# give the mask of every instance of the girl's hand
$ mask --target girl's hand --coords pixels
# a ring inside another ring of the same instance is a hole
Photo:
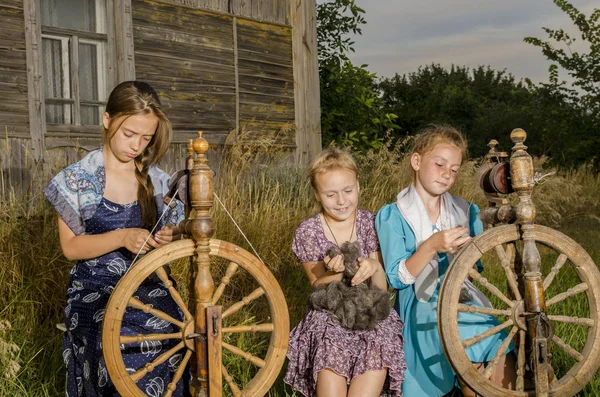
[[[468,235],[469,231],[466,227],[455,227],[457,228],[434,233],[427,241],[431,248],[437,252],[445,252],[453,254],[456,254],[459,248],[460,248],[472,238]],[[466,234],[466,236],[462,236]]]
[[[161,245],[165,244],[181,239],[181,232],[178,226],[170,225],[165,225],[156,233],[154,237],[155,241]]]
[[[368,279],[372,276],[378,271],[382,270],[382,265],[376,260],[372,258],[358,258],[358,264],[359,268],[350,283],[354,286],[357,285]]]
[[[154,248],[157,248],[161,245],[151,237],[149,239],[150,234],[148,230],[139,228],[130,228],[128,229],[122,229],[125,233],[124,241],[123,246],[131,252],[137,255],[138,253],[143,254]]]
[[[343,254],[339,254],[333,258],[326,256],[323,261],[325,266],[326,270],[332,271],[336,273],[340,273],[344,271],[345,270],[345,266],[343,262]]]

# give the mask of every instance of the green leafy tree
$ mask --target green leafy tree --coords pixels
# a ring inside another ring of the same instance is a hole
[[[532,103],[532,95],[524,84],[516,81],[513,76],[503,71],[497,71],[481,66],[472,70],[466,67],[454,66],[448,69],[436,64],[421,67],[415,72],[384,79],[379,84],[385,111],[399,115],[396,124],[400,127],[393,133],[397,137],[414,134],[431,124],[449,124],[460,128],[469,139],[469,154],[475,157],[483,155],[488,149],[486,144],[492,139],[498,139],[505,149],[509,147],[508,131],[518,126],[531,131],[532,127],[527,116],[527,107]]]
[[[554,0],[555,4],[567,14],[578,30],[578,35],[588,50],[583,52],[574,51],[573,44],[578,38],[560,29],[542,28],[548,36],[548,41],[528,36],[524,41],[540,48],[542,52],[551,62],[549,83],[539,84],[535,89],[542,99],[571,105],[554,111],[563,114],[562,122],[564,130],[555,136],[558,145],[564,149],[554,160],[562,165],[573,166],[586,162],[591,163],[596,170],[600,170],[600,88],[600,9],[594,9],[589,18],[566,0]],[[572,87],[559,78],[559,67],[566,71],[572,78]]]
[[[556,72],[552,74],[550,83],[538,86],[526,81],[518,81],[508,73],[481,66],[474,69],[456,66],[447,69],[434,64],[420,68],[415,72],[382,80],[379,84],[385,111],[400,115],[396,122],[399,128],[393,131],[395,137],[413,134],[430,124],[449,124],[460,128],[468,138],[470,156],[475,157],[483,156],[488,150],[487,143],[492,139],[499,139],[502,150],[509,150],[512,145],[509,139],[509,132],[516,127],[524,128],[528,133],[527,145],[531,154],[549,156],[552,164],[567,167],[575,166],[589,161],[590,149],[584,146],[591,146],[597,135],[597,126],[591,113],[586,111],[571,100],[572,93],[568,90],[557,90],[554,85],[558,84]]]
[[[357,6],[354,0],[335,0],[317,4],[317,33],[321,102],[321,124],[323,145],[328,145],[331,141],[360,150],[365,150],[382,147],[385,131],[395,127],[394,122],[396,115],[384,112],[377,88],[376,75],[366,70],[366,65],[354,66],[348,58],[349,53],[354,51],[351,35],[362,34],[361,25],[365,24],[364,10]]]

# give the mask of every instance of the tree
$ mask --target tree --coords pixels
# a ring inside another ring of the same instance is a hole
[[[317,33],[320,87],[321,97],[321,124],[323,145],[328,145],[332,140],[344,146],[350,146],[358,150],[366,150],[372,148],[379,148],[382,144],[385,131],[395,126],[394,121],[396,115],[382,112],[382,104],[377,90],[376,75],[366,70],[366,65],[354,66],[348,58],[349,53],[354,51],[350,35],[361,34],[361,25],[366,23],[363,16],[365,11],[356,5],[355,0],[334,0],[317,4]]]
[[[509,138],[509,132],[516,127],[524,128],[528,133],[527,145],[531,154],[550,156],[553,164],[566,167],[576,166],[587,161],[590,149],[580,147],[590,144],[596,135],[593,130],[597,125],[592,122],[591,116],[573,103],[563,92],[517,80],[508,73],[481,66],[472,70],[466,67],[452,66],[449,70],[434,64],[420,68],[415,72],[382,80],[379,86],[385,111],[400,115],[395,123],[400,127],[393,132],[395,137],[414,134],[429,124],[449,124],[460,128],[468,139],[470,157],[480,157],[488,151],[487,143],[492,139],[498,139],[503,150],[509,150],[512,145]]]
[[[469,152],[472,157],[478,157],[488,152],[487,143],[492,139],[498,139],[504,148],[510,148],[508,132],[517,125],[533,133],[527,114],[527,107],[531,104],[532,96],[523,83],[515,81],[513,76],[503,71],[497,71],[481,66],[472,70],[466,67],[453,66],[448,70],[437,64],[422,67],[407,75],[396,75],[391,78],[383,79],[380,84],[385,111],[400,115],[396,121],[399,129],[394,131],[395,136],[413,135],[430,124],[449,124],[459,128],[465,133],[469,142]]]
[[[562,135],[566,136],[562,143],[566,144],[560,158],[556,159],[561,165],[574,166],[585,162],[591,163],[596,170],[600,170],[600,36],[600,9],[595,9],[589,17],[581,12],[566,0],[553,0],[556,5],[567,14],[579,31],[579,36],[589,51],[580,53],[572,49],[576,38],[561,29],[542,28],[548,36],[549,40],[545,41],[534,37],[526,37],[524,41],[542,49],[543,54],[553,63],[550,67],[550,83],[542,83],[534,88],[541,97],[570,104],[564,119],[573,121],[564,127]],[[559,80],[559,66],[573,78],[572,88],[568,87],[566,82]]]

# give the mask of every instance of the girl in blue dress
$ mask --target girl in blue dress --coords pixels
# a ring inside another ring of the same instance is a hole
[[[44,194],[58,212],[58,225],[61,247],[66,258],[77,261],[71,272],[67,291],[66,322],[67,331],[63,343],[63,357],[67,372],[66,396],[118,396],[110,379],[102,356],[101,329],[105,308],[111,293],[119,280],[128,270],[135,256],[180,238],[181,234],[177,226],[184,216],[182,202],[172,203],[159,223],[156,234],[151,237],[150,232],[165,209],[163,197],[168,190],[169,175],[154,166],[168,149],[172,133],[171,125],[161,109],[158,95],[146,82],[130,81],[119,84],[110,95],[103,118],[102,140],[104,145],[63,170],[45,187]],[[173,341],[144,341],[120,346],[127,371],[133,372],[156,359],[159,355],[174,346]],[[124,314],[121,335],[133,335],[155,333],[171,333],[179,331],[172,324],[136,309],[128,308]],[[154,279],[146,279],[134,295],[143,302],[179,320],[183,320],[183,315],[163,284]],[[136,383],[150,397],[162,396],[181,360],[181,354],[176,354]],[[174,396],[186,395],[187,376],[178,383]]]
[[[397,292],[395,307],[404,323],[403,335],[405,340],[404,351],[407,368],[402,388],[404,396],[442,396],[452,391],[458,380],[462,393],[466,396],[475,396],[474,392],[461,382],[455,375],[443,352],[437,324],[437,309],[439,289],[445,273],[458,249],[476,235],[482,232],[482,224],[478,217],[479,210],[476,205],[447,193],[455,181],[463,160],[466,156],[466,141],[459,131],[450,127],[431,127],[416,137],[410,162],[414,175],[414,182],[398,194],[396,202],[382,207],[376,216],[376,226],[388,282]],[[458,322],[461,339],[470,338],[500,324],[493,316],[460,312]],[[485,362],[492,360],[507,333],[502,332],[489,337],[465,350],[475,366],[482,370]],[[511,355],[503,355],[491,379],[509,389],[510,382],[514,385],[514,360]],[[468,304],[480,306],[490,306],[489,300],[467,279],[463,285],[471,298]],[[478,263],[478,271],[484,268]]]

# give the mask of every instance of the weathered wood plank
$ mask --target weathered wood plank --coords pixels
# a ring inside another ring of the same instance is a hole
[[[14,50],[0,47],[0,63],[14,63],[19,64],[26,65],[26,55],[25,51],[19,50]]]
[[[42,56],[41,19],[39,2],[32,0],[24,0],[24,9],[26,53],[27,77],[27,85],[29,109],[29,116],[28,120],[31,134],[31,146],[35,160],[41,160],[43,156],[44,146],[44,133],[46,130],[46,121],[43,109],[43,99]]]
[[[0,5],[0,18],[10,18],[14,19],[15,23],[19,22],[18,20],[19,16],[23,17],[23,8],[21,7],[16,7],[8,5],[2,4],[5,2],[3,1]],[[24,26],[24,20],[21,20],[19,25],[17,26]]]
[[[17,42],[24,42],[25,38],[24,29],[13,29],[12,26],[7,25],[0,17],[0,26],[2,26],[2,29],[0,33],[0,40],[9,44]]]
[[[275,40],[280,40],[284,42],[291,42],[292,40],[290,37],[291,31],[291,27],[271,24],[262,22],[239,18],[238,21],[238,26],[240,34],[248,36],[250,38],[261,36],[265,38],[271,38]],[[255,31],[255,35],[247,34],[247,32],[251,33]]]
[[[204,37],[170,31],[168,32],[160,31],[155,28],[137,25],[134,29],[136,40],[136,51],[142,52],[151,50],[170,55],[183,56],[187,59],[197,60],[216,64],[220,64],[232,66],[232,48],[225,48],[207,44]]]
[[[239,82],[241,89],[254,92],[261,92],[264,88],[268,90],[275,90],[280,93],[277,95],[289,96],[293,96],[293,80],[281,79],[272,79],[260,77],[240,76]]]
[[[8,7],[20,9],[23,9],[23,0],[1,0],[0,3],[0,7]]]
[[[0,38],[0,49],[5,49],[13,51],[19,51],[25,53],[26,47],[25,49],[25,44],[24,35],[21,35],[21,36],[10,39],[4,38]]]
[[[196,86],[202,86],[203,84],[221,86],[232,84],[233,80],[232,76],[225,73],[220,73],[209,70],[207,71],[187,69],[178,69],[174,68],[175,64],[169,63],[172,67],[160,65],[156,58],[153,58],[153,62],[157,62],[155,67],[148,65],[143,66],[138,62],[136,68],[136,72],[140,76],[139,79],[147,79],[159,81],[163,81],[165,73],[171,74],[171,77],[192,80]],[[141,54],[139,57],[142,58]]]
[[[265,63],[247,61],[243,59],[239,61],[239,74],[244,76],[257,77],[268,79],[271,79],[287,81],[293,80],[293,71],[291,68]]]
[[[3,97],[0,101],[0,112],[9,112],[15,115],[19,115],[28,116],[28,103],[25,96],[25,100],[16,100],[12,99],[12,100],[7,97]],[[12,120],[7,121],[13,121]]]
[[[232,17],[208,12],[207,11],[184,8],[159,2],[148,0],[133,0],[133,11],[134,25],[143,20],[152,22],[158,28],[166,27],[170,30],[199,35],[209,38],[231,37],[231,29]],[[231,47],[231,39],[229,47]]]
[[[317,60],[316,23],[316,2],[303,0],[290,0],[290,20],[292,27],[294,71],[295,113],[295,122],[297,130],[296,137],[297,148],[296,153],[296,161],[300,164],[307,164],[321,149],[320,106],[319,81]]]
[[[245,16],[250,17],[252,12],[251,5],[251,0],[229,0],[230,6],[229,13],[239,16]]]

